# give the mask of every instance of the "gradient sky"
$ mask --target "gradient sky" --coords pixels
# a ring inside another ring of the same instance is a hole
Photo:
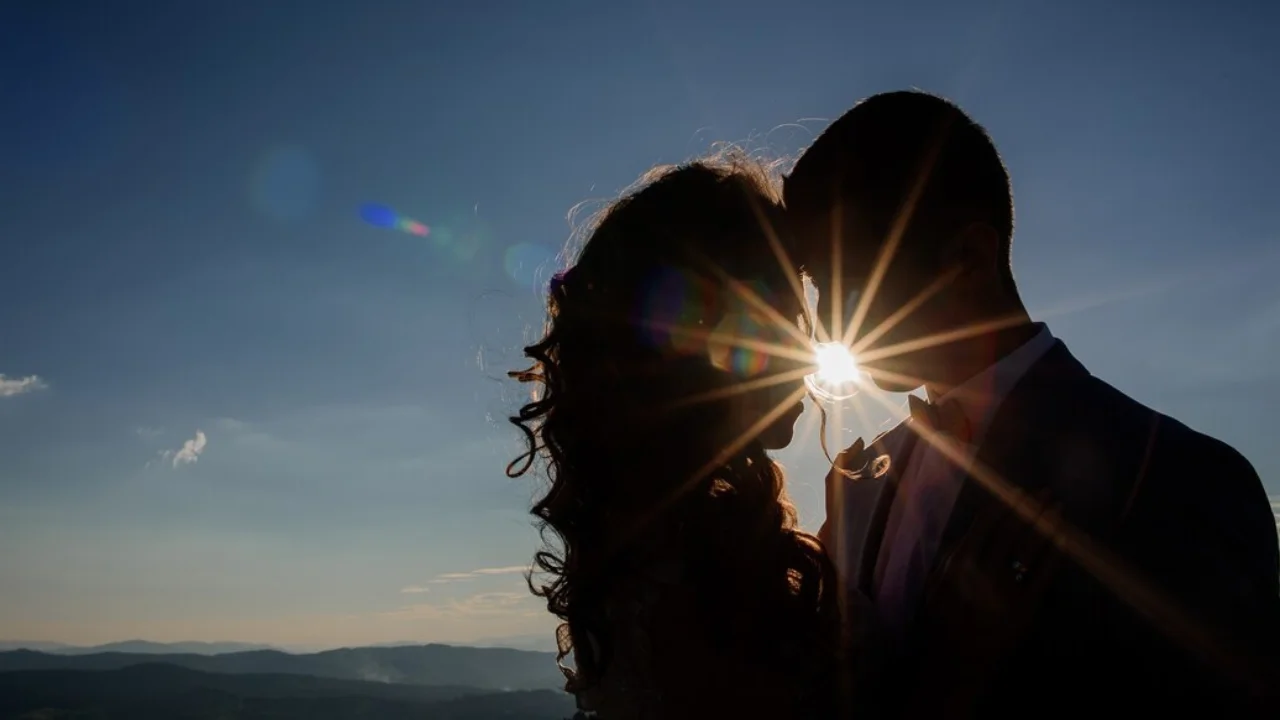
[[[525,512],[533,484],[503,476],[517,440],[502,418],[519,404],[519,392],[499,380],[541,318],[532,269],[559,251],[570,231],[564,215],[578,201],[613,196],[653,163],[683,160],[721,139],[791,155],[862,95],[914,85],[955,98],[994,134],[1014,177],[1018,225],[1013,262],[1028,303],[1094,372],[1140,400],[1239,447],[1280,496],[1280,452],[1269,411],[1280,403],[1279,125],[1280,4],[1261,2],[789,2],[305,2],[44,2],[0,4],[0,638],[92,643],[130,638],[258,641],[303,646],[437,640],[458,642],[546,634],[552,624],[520,580],[536,543]],[[820,523],[823,463],[813,432],[782,455],[807,527]],[[382,202],[432,228],[427,239],[368,226],[358,216],[364,202]],[[879,410],[843,434],[872,434],[892,416]]]

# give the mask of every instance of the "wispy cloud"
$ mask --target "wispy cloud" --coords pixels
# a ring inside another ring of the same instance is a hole
[[[157,459],[164,462],[170,462],[173,468],[177,468],[181,465],[191,464],[196,462],[207,446],[208,441],[205,433],[201,430],[197,429],[194,437],[186,440],[178,450],[164,450],[157,453]],[[151,466],[155,461],[147,462],[147,467]]]
[[[528,566],[481,567],[470,571],[438,574],[425,583],[405,586],[399,590],[401,594],[431,597],[431,601],[423,601],[383,613],[384,616],[404,619],[427,620],[459,619],[476,617],[497,618],[525,618],[540,617],[543,612],[531,594],[525,588],[511,589],[511,576],[521,575],[529,570]],[[452,588],[439,586],[466,582],[482,578],[509,578],[502,581],[499,588],[461,596],[450,593]]]
[[[214,422],[217,427],[231,432],[238,432],[247,429],[248,424],[242,420],[226,417],[217,418]]]
[[[134,429],[135,434],[140,438],[147,440],[151,440],[156,438],[163,434],[163,430],[164,429],[146,426],[139,426]]]
[[[542,612],[536,598],[527,592],[485,592],[457,599],[434,603],[422,603],[406,606],[383,613],[385,616],[409,619],[421,619],[440,620],[444,619],[483,616],[538,617]]]
[[[39,376],[33,375],[20,378],[10,378],[3,374],[0,374],[0,397],[10,397],[44,389],[48,386]]]
[[[429,581],[434,584],[440,584],[472,580],[480,577],[517,574],[523,573],[529,570],[529,566],[507,566],[503,567],[482,568],[465,572],[444,573],[436,576]]]

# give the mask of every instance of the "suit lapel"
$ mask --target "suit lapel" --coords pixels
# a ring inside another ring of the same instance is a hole
[[[884,540],[884,532],[900,480],[904,476],[918,437],[916,433],[909,429],[909,420],[874,441],[868,450],[871,458],[886,456],[890,458],[888,470],[879,477],[870,479],[877,483],[873,497],[867,497],[867,506],[871,511],[853,575],[858,589],[867,597],[873,597],[872,585],[876,567]]]
[[[1064,411],[1052,402],[1052,396],[1066,391],[1066,383],[1090,376],[1087,371],[1069,352],[1060,340],[1018,382],[1001,403],[976,454],[976,466],[987,469],[1006,482],[1033,495],[1051,482],[1050,469],[1042,465],[1053,460],[1044,439],[1052,434]],[[951,514],[945,527],[930,573],[934,574],[942,566],[981,510],[998,500],[970,473],[965,478]]]

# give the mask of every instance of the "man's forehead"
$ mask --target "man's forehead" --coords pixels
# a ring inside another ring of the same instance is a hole
[[[787,221],[788,230],[797,238],[798,242],[808,246],[824,246],[829,255],[830,241],[833,237],[841,238],[847,243],[855,241],[862,243],[871,242],[873,224],[868,214],[849,203],[829,204],[821,208],[801,208],[797,210],[788,210]]]
[[[819,289],[823,289],[832,284],[834,275],[839,275],[845,285],[857,281],[866,275],[874,261],[874,250],[870,250],[862,243],[850,242],[848,238],[832,240],[829,236],[825,236],[817,241],[806,243],[798,254],[797,261],[798,269],[804,274],[808,275]],[[833,250],[833,245],[837,242],[838,246]]]

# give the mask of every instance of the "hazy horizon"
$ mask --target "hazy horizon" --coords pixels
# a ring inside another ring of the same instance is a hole
[[[1280,461],[1271,409],[1280,403],[1279,134],[1277,4],[1043,2],[737,2],[729,13],[716,3],[487,2],[440,8],[406,1],[355,4],[133,2],[99,6],[30,2],[0,4],[0,187],[0,544],[0,637],[94,645],[130,638],[325,647],[551,636],[554,623],[521,576],[539,542],[526,512],[535,483],[504,477],[519,440],[505,420],[524,392],[501,379],[542,319],[538,288],[571,232],[565,214],[581,200],[612,198],[653,164],[683,160],[725,140],[790,158],[861,96],[915,86],[953,98],[991,131],[1012,173],[1016,202],[1015,271],[1029,308],[1096,374],[1142,402],[1233,445],[1254,463],[1271,497],[1280,499]],[[810,411],[782,460],[806,528],[821,523],[824,464]],[[359,215],[365,203],[382,203],[429,228],[427,236],[372,226]],[[873,406],[863,418],[849,414],[838,445],[886,426],[901,414]]]
[[[307,645],[290,645],[231,640],[206,641],[202,640],[157,641],[145,638],[129,638],[87,645],[73,644],[39,640],[0,638],[0,652],[22,649],[43,652],[58,650],[91,650],[101,652],[103,648],[113,648],[130,645],[148,645],[167,648],[180,648],[186,646],[208,646],[212,648],[237,648],[229,650],[219,649],[217,654],[258,650],[275,650],[293,654],[309,654],[335,650],[367,647],[378,648],[417,647],[428,645],[445,645],[463,647],[507,649],[527,651],[555,652],[554,639],[539,634],[501,638],[482,638],[466,643],[444,643],[417,641],[391,641],[371,644]],[[171,652],[181,652],[175,649]]]

